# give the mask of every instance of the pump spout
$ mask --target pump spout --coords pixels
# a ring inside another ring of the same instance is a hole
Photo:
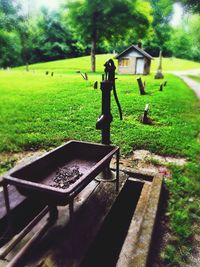
[[[98,119],[96,125],[96,129],[101,130],[102,130],[108,127],[112,121],[112,115],[110,114],[111,115],[102,114]]]

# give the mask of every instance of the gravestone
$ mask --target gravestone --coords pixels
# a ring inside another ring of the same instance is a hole
[[[162,73],[162,52],[160,49],[159,60],[159,64],[156,75],[155,74],[155,79],[163,79],[164,77]]]

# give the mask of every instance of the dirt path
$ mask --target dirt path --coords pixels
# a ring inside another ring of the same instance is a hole
[[[195,93],[198,98],[200,99],[200,83],[188,77],[188,75],[200,75],[200,69],[192,69],[194,70],[180,71],[176,71],[170,72],[181,78]]]

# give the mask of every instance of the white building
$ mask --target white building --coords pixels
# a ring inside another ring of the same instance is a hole
[[[121,74],[135,74],[146,75],[150,73],[150,69],[151,61],[154,58],[146,52],[141,48],[141,44],[140,43],[137,45],[132,45],[128,48],[116,56],[115,58],[118,59],[118,73]]]

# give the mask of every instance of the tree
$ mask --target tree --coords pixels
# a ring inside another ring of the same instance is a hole
[[[171,49],[173,56],[186,59],[195,60],[200,60],[200,34],[199,30],[200,26],[200,15],[196,14],[191,14],[190,12],[182,21],[180,25],[175,28],[173,28],[171,37],[167,43],[168,47]]]
[[[198,13],[200,13],[200,1],[198,0],[180,0],[177,2],[181,2],[186,8]]]
[[[74,41],[70,32],[66,24],[62,21],[62,17],[60,13],[56,12],[49,12],[47,8],[42,8],[41,13],[37,22],[36,25],[35,33],[33,33],[34,45],[33,49],[34,59],[31,60],[38,61],[44,61],[60,59],[76,55],[75,54]]]
[[[192,41],[189,35],[187,34],[186,33],[184,29],[180,27],[173,30],[172,37],[168,44],[172,52],[173,56],[177,57],[178,58],[189,59],[193,59],[193,57],[191,49],[192,45]],[[176,40],[175,42],[173,41]]]
[[[0,0],[0,66],[3,67],[13,66],[21,63],[21,58],[20,54],[21,48],[20,40],[17,31],[16,33],[17,17],[17,7],[13,5],[13,1],[9,0]]]
[[[171,0],[150,0],[151,5],[153,10],[153,18],[152,29],[149,34],[147,39],[145,41],[145,45],[148,49],[146,50],[151,54],[155,56],[158,55],[160,50],[162,50],[164,55],[169,54],[169,50],[166,44],[169,39],[170,39],[171,33],[171,28],[170,23],[169,25],[171,19],[173,8],[173,1]]]
[[[73,0],[68,4],[69,12],[70,23],[75,35],[77,39],[82,39],[85,45],[90,43],[91,49],[91,59],[92,71],[95,72],[96,66],[96,60],[95,58],[97,46],[104,40],[120,39],[123,35],[124,37],[131,28],[139,32],[141,29],[140,25],[144,28],[143,34],[144,34],[149,25],[149,21],[146,15],[137,9],[137,4],[140,2],[144,2],[146,1],[128,0],[112,0],[108,1],[96,0]]]
[[[6,67],[10,66],[14,66],[22,63],[21,58],[21,47],[20,40],[16,32],[10,32],[1,29],[0,32],[0,67],[6,68]]]
[[[19,20],[17,26],[17,30],[20,38],[21,44],[21,54],[23,61],[23,62],[26,67],[27,72],[29,70],[29,66],[28,53],[30,41],[30,32],[29,19],[25,16],[21,16],[17,19]]]
[[[0,28],[8,31],[12,31],[14,29],[16,21],[16,17],[17,11],[16,9],[13,5],[13,1],[11,0],[0,0]]]
[[[191,41],[193,41],[193,45],[195,45],[200,52],[200,29],[199,31],[200,27],[200,16],[199,14],[195,14],[191,16],[188,22],[189,32],[189,33],[193,40]]]

